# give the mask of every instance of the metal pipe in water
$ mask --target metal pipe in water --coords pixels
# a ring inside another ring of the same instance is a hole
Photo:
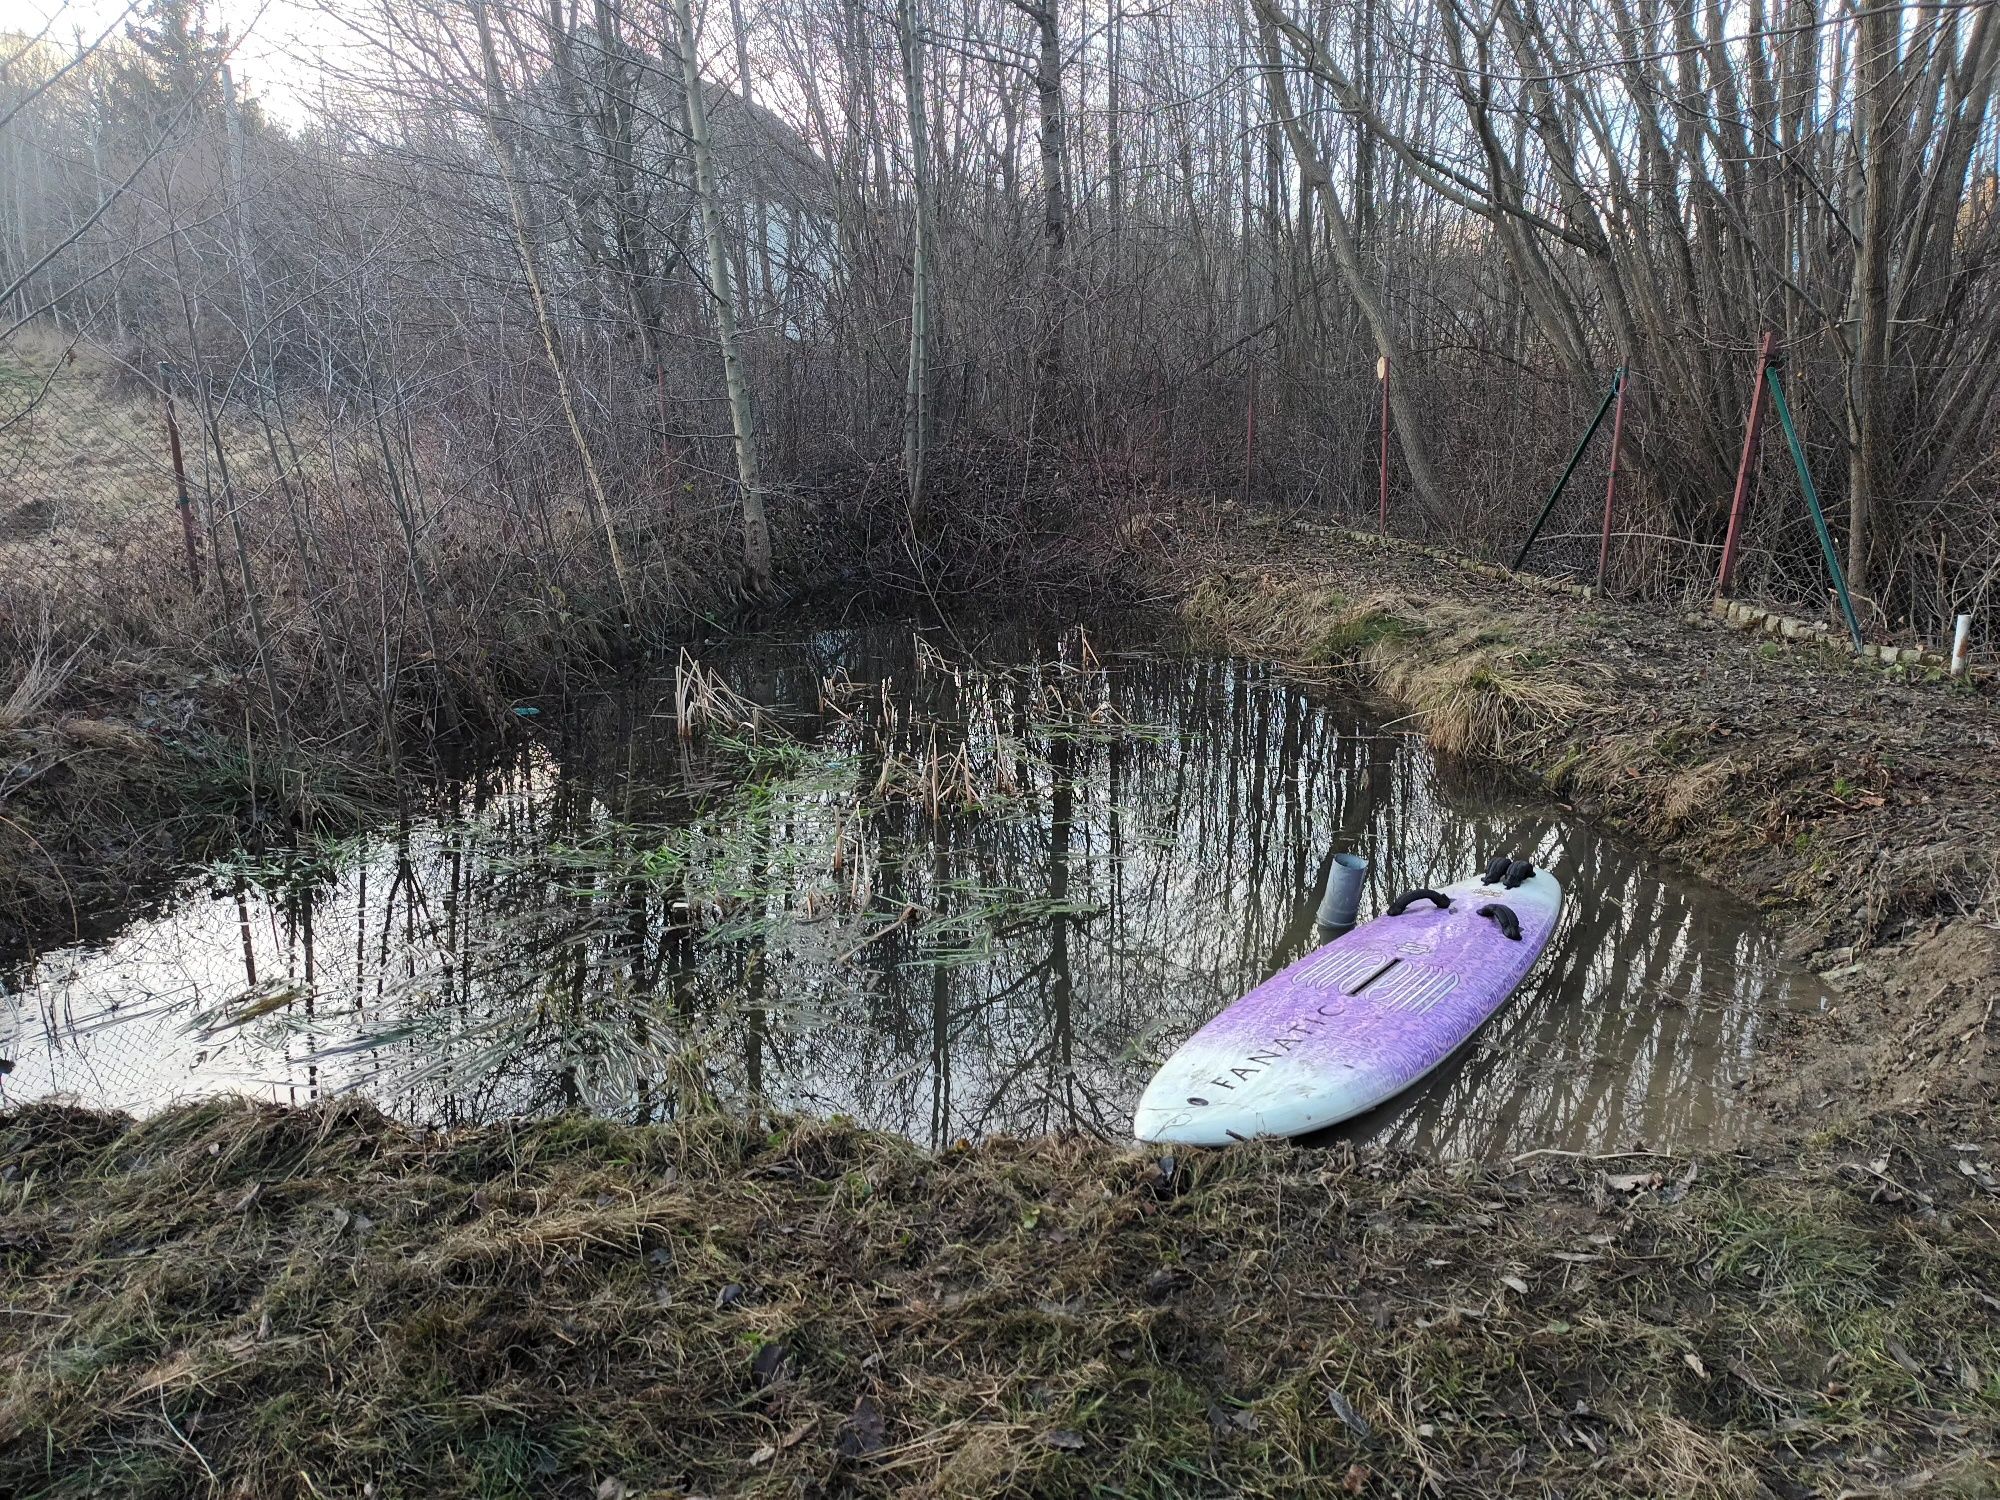
[[[1335,853],[1329,867],[1326,885],[1318,910],[1316,919],[1323,940],[1338,936],[1355,926],[1362,885],[1370,863],[1366,858],[1357,854]]]

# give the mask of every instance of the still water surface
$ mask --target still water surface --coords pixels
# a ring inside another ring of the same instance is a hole
[[[1404,887],[1444,884],[1509,851],[1553,869],[1572,899],[1550,954],[1503,1012],[1433,1079],[1343,1133],[1442,1155],[1704,1144],[1726,1136],[1766,1018],[1821,999],[1745,908],[1572,818],[1437,761],[1403,728],[1261,665],[1006,634],[970,643],[878,628],[708,649],[703,661],[771,719],[677,735],[676,682],[655,681],[539,718],[528,747],[446,784],[399,822],[308,853],[257,857],[187,874],[167,900],[106,940],[56,949],[0,975],[0,1042],[18,1065],[1,1083],[8,1102],[53,1095],[139,1111],[222,1089],[291,1102],[357,1089],[408,1120],[437,1125],[581,1109],[632,1119],[667,1118],[698,1100],[846,1115],[929,1142],[1069,1128],[1124,1135],[1132,1101],[1158,1061],[1206,1018],[1317,942],[1312,915],[1329,852],[1352,848],[1372,859],[1364,920]]]

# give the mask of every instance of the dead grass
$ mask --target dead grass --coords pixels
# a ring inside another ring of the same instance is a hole
[[[768,727],[763,709],[731,688],[718,672],[705,666],[684,648],[680,653],[676,664],[674,699],[677,734],[684,740],[692,740],[710,729],[756,735]]]
[[[2000,1276],[1989,1159],[1941,1145],[1975,1124],[1887,1122],[1777,1158],[1583,1160],[1550,1153],[1492,1168],[1445,1168],[1348,1153],[1252,1148],[1166,1160],[1081,1141],[1002,1142],[941,1157],[833,1123],[691,1121],[666,1129],[566,1120],[421,1138],[352,1103],[303,1112],[223,1103],[186,1108],[143,1123],[40,1106],[0,1118],[7,1215],[0,1229],[1,1490],[14,1495],[494,1496],[1243,1494],[1703,1495],[1987,1492],[2000,1435],[2000,1345],[1988,1290]]]
[[[32,645],[25,656],[19,659],[4,697],[0,699],[0,733],[15,732],[29,727],[38,720],[47,704],[60,693],[74,670],[78,652],[62,653],[45,634]]]
[[[1597,676],[1594,670],[1525,643],[1526,623],[1441,600],[1419,603],[1404,595],[1379,592],[1354,601],[1330,586],[1287,575],[1217,573],[1197,585],[1186,609],[1191,619],[1232,645],[1359,679],[1385,692],[1407,710],[1433,748],[1444,754],[1465,757],[1498,757],[1510,741],[1586,708],[1591,698],[1582,683]]]

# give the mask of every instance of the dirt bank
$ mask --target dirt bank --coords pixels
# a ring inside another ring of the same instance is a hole
[[[2000,991],[2000,711],[1991,690],[1911,675],[1816,646],[1743,636],[1700,613],[1585,599],[1457,566],[1402,543],[1380,541],[1301,518],[1249,513],[1174,565],[1183,611],[1219,645],[1287,660],[1303,672],[1357,682],[1391,700],[1441,748],[1476,757],[1518,783],[1553,795],[1769,909],[1789,928],[1794,952],[1826,976],[1840,998],[1830,1014],[1788,1017],[1752,1087],[1779,1120],[1996,1092],[1995,997]]]
[[[1167,1160],[1097,1143],[1003,1141],[938,1157],[838,1125],[700,1120],[667,1129],[563,1121],[422,1139],[354,1103],[311,1112],[215,1103],[143,1123],[40,1106],[0,1118],[3,1170],[0,1491],[26,1496],[1248,1495],[1464,1493],[1486,1495],[1990,1494],[2000,1445],[2000,1244],[1990,1120],[1884,1119],[1789,1150],[1704,1159],[1530,1157],[1478,1169],[1262,1147]]]

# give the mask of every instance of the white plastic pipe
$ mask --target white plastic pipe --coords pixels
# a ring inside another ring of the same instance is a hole
[[[1964,612],[1956,617],[1950,664],[1950,674],[1954,677],[1963,675],[1969,667],[1970,637],[1972,615]]]

